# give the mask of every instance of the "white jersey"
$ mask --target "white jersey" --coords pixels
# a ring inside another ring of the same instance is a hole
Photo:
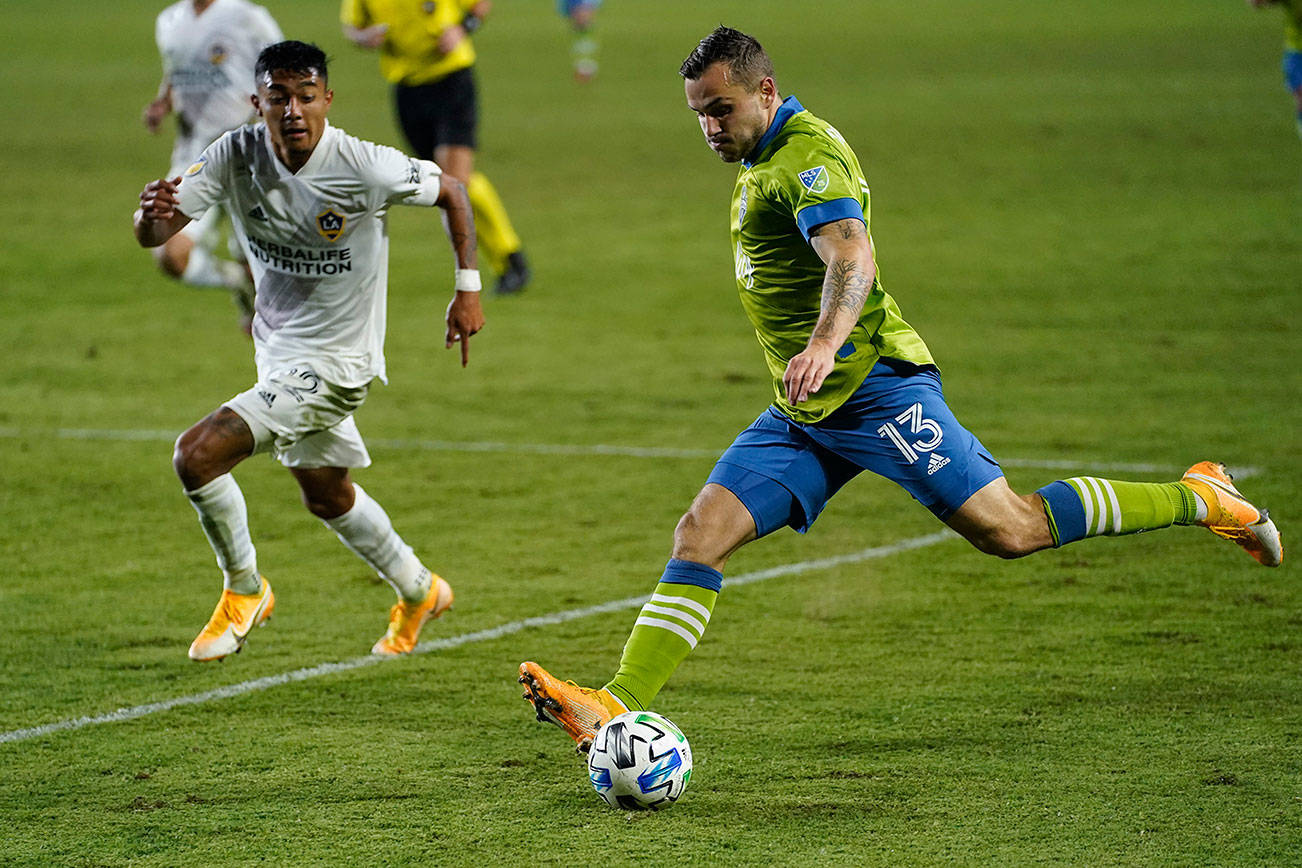
[[[204,148],[223,133],[249,121],[253,115],[250,96],[255,90],[254,67],[261,49],[284,38],[276,22],[265,8],[244,0],[217,0],[196,16],[192,0],[180,0],[159,13],[156,23],[156,40],[162,60],[165,80],[170,84],[174,111],[177,115],[178,133],[173,155],[173,171],[178,171],[193,162]]]
[[[393,148],[361,140],[327,124],[308,162],[294,174],[275,156],[265,123],[235,129],[215,141],[185,173],[179,188],[179,210],[197,220],[213,207],[224,206],[244,239],[256,286],[253,334],[259,377],[283,365],[310,362],[326,382],[354,388],[385,376],[383,349],[386,309],[388,250],[386,214],[391,204],[433,206],[439,195],[441,169],[433,162],[414,159]]]

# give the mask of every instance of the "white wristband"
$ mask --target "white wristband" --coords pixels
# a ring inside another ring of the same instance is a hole
[[[480,292],[482,288],[480,274],[477,269],[455,269],[454,290],[458,292]]]

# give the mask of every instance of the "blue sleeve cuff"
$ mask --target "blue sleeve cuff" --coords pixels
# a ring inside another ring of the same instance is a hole
[[[809,206],[797,213],[797,225],[807,242],[812,230],[823,224],[846,218],[855,218],[866,224],[861,204],[857,199],[846,197]]]

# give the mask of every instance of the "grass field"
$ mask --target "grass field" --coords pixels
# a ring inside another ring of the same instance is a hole
[[[15,2],[0,7],[7,43],[0,70],[9,99],[0,153],[4,240],[0,253],[0,612],[0,863],[22,865],[882,864],[1302,865],[1302,597],[1294,564],[1269,572],[1199,529],[1085,543],[1005,564],[950,538],[901,549],[940,527],[902,492],[873,477],[851,483],[806,538],[786,530],[740,552],[730,576],[796,564],[793,573],[725,590],[707,636],[657,702],[690,736],[698,764],[692,790],[670,813],[628,816],[602,807],[561,733],[533,722],[513,677],[528,657],[585,684],[611,675],[635,609],[522,628],[521,620],[646,595],[661,571],[673,526],[720,452],[769,400],[763,362],[735,297],[725,215],[733,174],[707,150],[682,95],[677,63],[720,20],[758,34],[776,60],[780,88],[836,124],[856,148],[873,188],[873,228],[883,280],[940,360],[951,405],[1025,490],[1077,472],[1160,480],[1205,457],[1255,469],[1243,489],[1270,508],[1290,541],[1302,496],[1300,148],[1278,72],[1280,17],[1233,2],[842,0],[611,0],[602,13],[602,74],[587,88],[569,80],[566,27],[547,0],[502,0],[481,35],[482,167],[497,183],[530,250],[537,281],[520,299],[486,299],[489,321],[464,372],[440,344],[451,273],[436,217],[413,208],[393,214],[388,387],[377,388],[358,418],[377,461],[358,475],[428,562],[456,586],[458,606],[424,636],[452,641],[409,659],[361,666],[393,595],[302,508],[288,474],[264,458],[239,468],[261,563],[279,595],[276,619],[223,665],[191,665],[184,651],[215,603],[221,577],[169,466],[172,437],[252,380],[251,351],[223,294],[188,291],[159,277],[128,229],[139,187],[166,167],[170,140],[147,136],[137,118],[158,84],[152,20],[163,0]],[[289,36],[316,40],[333,54],[334,123],[357,135],[399,145],[375,61],[344,45],[331,1],[265,0]],[[18,732],[224,689],[231,695],[38,734]],[[878,556],[831,566],[809,563],[873,548]]]

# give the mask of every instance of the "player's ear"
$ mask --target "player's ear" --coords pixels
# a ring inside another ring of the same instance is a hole
[[[250,100],[253,108],[260,118],[263,114],[257,94],[255,93],[250,94]]]
[[[333,92],[331,89],[327,89],[325,93],[325,105],[328,110],[332,102],[333,98]]]
[[[767,106],[777,96],[776,83],[772,77],[765,77],[760,84],[760,93]]]

